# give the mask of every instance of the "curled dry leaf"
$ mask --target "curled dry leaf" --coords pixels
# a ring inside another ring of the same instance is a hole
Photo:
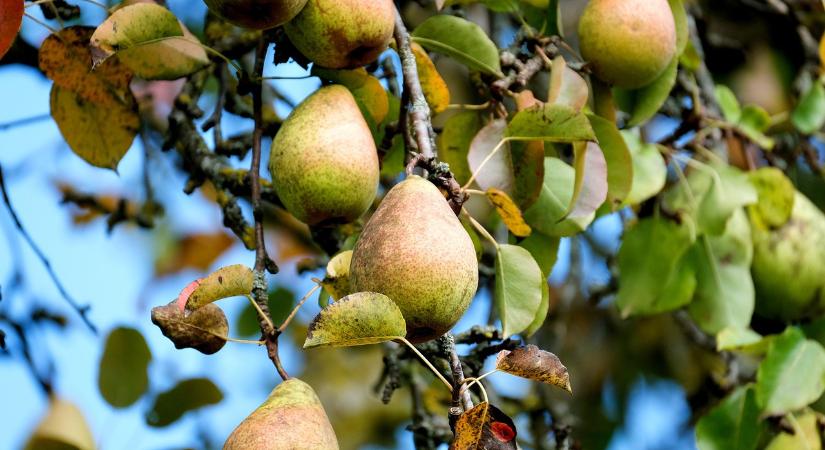
[[[352,255],[352,251],[348,250],[336,254],[328,263],[326,269],[326,274],[324,278],[321,282],[322,286],[336,302],[337,301],[350,293],[349,271]]]
[[[524,378],[557,386],[572,394],[568,371],[556,355],[541,349],[534,345],[528,345],[511,351],[505,350],[499,352],[496,362],[496,369]]]
[[[251,268],[238,264],[221,268],[206,277],[193,281],[182,290],[177,299],[178,308],[182,311],[186,310],[193,311],[205,305],[224,298],[248,294],[252,292],[254,276]]]
[[[482,402],[460,416],[455,425],[455,437],[450,446],[450,450],[490,450],[517,449],[516,441],[517,431],[511,418],[496,407],[486,402]]]
[[[496,209],[498,213],[507,227],[515,236],[522,237],[526,237],[530,235],[532,231],[530,227],[524,220],[522,216],[522,212],[509,196],[504,192],[498,189],[493,188],[489,188],[486,192],[487,197]]]
[[[398,306],[388,297],[380,293],[366,292],[359,292],[347,296],[323,309],[310,324],[308,330],[304,348],[310,348],[322,346],[351,346],[373,344],[403,338],[406,334],[406,323]]]
[[[193,348],[205,354],[213,354],[220,350],[225,344],[228,333],[228,321],[223,311],[218,305],[208,304],[196,310],[187,316],[179,309],[174,300],[167,305],[155,307],[151,312],[151,319],[154,324],[159,327],[163,334],[173,342],[176,348],[180,349],[187,348]]]
[[[0,0],[0,59],[4,56],[11,47],[20,29],[24,12],[24,4],[23,0]]]

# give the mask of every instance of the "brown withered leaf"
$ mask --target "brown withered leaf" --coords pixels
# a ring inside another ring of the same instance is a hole
[[[486,402],[482,402],[460,416],[456,422],[455,429],[455,437],[450,446],[450,450],[493,450],[516,449],[516,441],[517,431],[511,418],[496,407]]]
[[[155,262],[155,275],[160,276],[172,274],[191,268],[201,271],[208,270],[219,256],[237,241],[223,230],[212,233],[198,233],[175,237],[173,242],[169,243],[164,242],[158,247],[163,249],[162,254],[158,255]]]
[[[502,220],[510,231],[516,236],[521,237],[526,237],[530,235],[532,231],[531,227],[526,223],[519,208],[509,196],[504,192],[495,188],[489,188],[486,192],[487,197],[497,211]]]
[[[222,309],[218,305],[210,304],[196,310],[187,316],[177,307],[177,302],[173,300],[169,304],[153,308],[151,312],[151,319],[154,324],[159,327],[163,334],[173,342],[176,348],[180,349],[187,348],[193,348],[205,354],[212,354],[217,352],[225,345],[228,332],[228,321]]]
[[[511,350],[500,351],[496,360],[496,369],[524,378],[557,386],[572,394],[568,371],[556,355],[541,349],[534,345],[529,345]]]

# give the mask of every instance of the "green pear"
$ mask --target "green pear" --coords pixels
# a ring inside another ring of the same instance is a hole
[[[80,450],[95,450],[95,441],[81,412],[74,404],[62,399],[51,397],[48,412],[39,423],[33,432],[26,445],[25,450],[75,449]]]
[[[473,242],[439,190],[427,180],[417,176],[410,176],[390,190],[368,222],[354,248],[350,269],[351,285],[354,292],[370,291],[385,294],[399,306],[407,325],[407,338],[414,342],[421,342],[438,337],[450,330],[465,312],[476,292],[478,281],[478,266]]]
[[[649,84],[660,75],[676,55],[676,31],[674,18],[667,0],[590,0],[580,18],[578,31],[581,54],[591,65],[592,71],[599,79],[622,88],[633,89]]]
[[[801,193],[796,192],[790,219],[777,229],[770,229],[765,226],[763,220],[755,220],[751,210],[752,217],[754,248],[754,256],[751,270],[756,291],[756,312],[765,317],[788,321],[819,316],[825,313],[825,215]]]
[[[287,22],[296,16],[304,7],[308,0],[204,0],[210,11],[229,22],[245,28],[256,29],[265,29],[277,27]]]
[[[223,450],[326,450],[339,448],[334,431],[319,399],[310,385],[296,378],[292,378],[283,382],[272,391],[266,401],[241,422],[230,435],[224,445]]]
[[[297,218],[310,225],[319,225],[351,222],[364,213],[373,202],[377,189],[379,173],[379,166],[375,144],[369,128],[349,90],[339,84],[321,88],[297,106],[283,123],[272,144],[269,165],[274,186],[287,210]]]
[[[291,21],[284,26],[287,35],[294,46],[306,57],[320,66],[336,69],[362,66],[373,62],[387,47],[393,35],[395,19],[395,7],[392,0],[309,0],[303,10]]]

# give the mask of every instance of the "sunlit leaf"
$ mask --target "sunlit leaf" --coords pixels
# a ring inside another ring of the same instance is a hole
[[[24,0],[0,0],[0,60],[4,56],[11,47],[20,29],[24,12]]]
[[[632,180],[631,189],[624,201],[625,206],[638,204],[658,194],[665,186],[667,174],[667,165],[656,145],[644,143],[636,134],[625,131],[622,135],[631,153],[632,163]]]
[[[614,123],[596,115],[588,114],[588,119],[594,131],[607,166],[607,198],[613,208],[621,204],[631,192],[634,178],[634,164],[631,152],[626,142]]]
[[[741,117],[741,107],[738,100],[732,90],[726,86],[722,85],[717,85],[715,88],[715,96],[721,110],[723,117],[729,122],[737,124]]]
[[[496,272],[495,283],[494,301],[502,324],[502,331],[505,336],[520,333],[528,328],[533,322],[542,302],[542,284],[546,281],[537,263],[529,252],[523,248],[515,245],[502,244],[497,248],[495,268]]]
[[[549,104],[539,105],[517,112],[507,127],[506,137],[516,140],[541,140],[546,142],[565,143],[570,143],[578,141],[595,141],[596,137],[585,114],[577,111],[567,105]]]
[[[362,111],[369,115],[375,124],[383,123],[389,111],[389,98],[387,92],[378,79],[371,75],[363,68],[359,68],[352,70],[335,70],[312,66],[312,75],[343,85],[349,89]]]
[[[724,399],[700,419],[696,426],[696,444],[699,450],[755,450],[760,435],[764,427],[759,418],[759,410],[757,405],[755,392],[752,385],[746,385],[738,388]]]
[[[406,334],[406,324],[399,308],[393,301],[383,294],[368,292],[360,292],[351,294],[328,306],[321,311],[311,323],[308,330],[304,348],[310,348],[322,346],[348,346],[372,344],[403,338]]]
[[[819,398],[825,390],[825,350],[817,341],[808,340],[798,328],[788,327],[785,332],[773,339],[768,351],[757,372],[756,390],[758,403],[763,416],[781,415],[802,408]]]
[[[502,191],[494,188],[489,188],[486,192],[487,198],[493,205],[504,223],[513,235],[520,237],[525,237],[531,235],[531,227],[524,221],[521,211],[508,195]]]
[[[764,167],[748,174],[750,180],[756,189],[758,198],[757,203],[749,208],[752,220],[758,222],[758,226],[773,228],[781,227],[790,219],[794,204],[796,189],[794,185],[786,175],[779,169],[771,167]]]
[[[100,361],[98,381],[99,390],[106,401],[115,408],[123,408],[129,406],[138,400],[148,388],[148,365],[151,359],[151,353],[141,333],[135,329],[122,327],[111,331],[106,340],[103,354]]]
[[[474,23],[458,17],[449,15],[437,15],[431,17],[416,27],[411,36],[413,41],[432,51],[454,58],[471,69],[502,77],[497,46],[492,42],[481,27]]]
[[[797,129],[803,133],[807,134],[811,134],[821,129],[825,123],[825,86],[822,81],[816,80],[811,87],[803,96],[800,102],[794,110],[791,117],[792,122]]]
[[[205,354],[212,354],[217,352],[225,345],[228,332],[228,321],[221,308],[213,304],[208,304],[196,310],[187,316],[178,307],[177,302],[173,300],[169,304],[153,308],[151,312],[151,319],[154,324],[159,327],[162,333],[173,342],[176,348],[193,348]]]
[[[822,448],[820,420],[816,412],[806,408],[804,411],[786,416],[788,421],[792,427],[793,433],[784,431],[775,437],[770,442],[765,448],[765,450],[821,450]]]
[[[252,290],[254,276],[252,271],[249,267],[239,264],[220,268],[206,277],[194,281],[185,287],[178,296],[178,305],[181,310],[193,311],[205,305],[224,298],[250,294]]]
[[[492,450],[517,449],[516,440],[517,432],[513,421],[496,407],[485,402],[481,402],[459,417],[455,425],[455,437],[450,446],[450,450]]]
[[[330,295],[335,302],[345,296],[350,294],[349,271],[352,255],[352,250],[346,250],[335,255],[328,263],[326,269],[326,274],[321,283],[323,287]]]
[[[417,66],[420,83],[425,97],[433,115],[438,114],[446,110],[450,102],[450,93],[447,84],[441,76],[427,53],[420,45],[413,43],[411,47],[414,54]]]
[[[552,103],[569,106],[576,111],[580,111],[587,103],[589,96],[589,90],[586,82],[583,77],[573,70],[568,67],[563,56],[560,55],[553,59],[553,64],[550,79],[548,94],[548,103]]]
[[[175,422],[188,412],[219,403],[223,400],[223,395],[219,388],[210,380],[206,378],[194,378],[181,381],[168,391],[160,393],[154,400],[153,405],[146,414],[146,423],[153,427],[165,427]]]
[[[24,450],[92,450],[96,448],[94,438],[82,413],[75,405],[66,400],[52,396],[49,400],[47,413],[38,424],[27,441]]]
[[[572,200],[575,178],[575,170],[560,159],[548,157],[545,161],[545,175],[542,190],[536,203],[524,212],[524,218],[533,229],[549,236],[571,236],[584,230],[593,220],[595,213],[581,218],[573,217],[563,218]]]
[[[748,328],[734,326],[730,326],[723,329],[716,335],[717,351],[730,350],[737,350],[749,348],[763,341],[763,336]]]
[[[524,378],[556,386],[573,394],[567,369],[555,354],[545,351],[534,345],[528,345],[523,347],[519,347],[511,351],[505,350],[498,353],[496,360],[496,369]]]

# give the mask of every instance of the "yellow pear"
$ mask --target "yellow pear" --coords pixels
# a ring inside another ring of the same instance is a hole
[[[321,403],[311,386],[297,378],[291,378],[278,385],[270,394],[266,401],[238,425],[225,442],[223,450],[335,450],[339,448],[335,434]]]
[[[274,186],[288,211],[300,220],[310,225],[319,225],[351,222],[364,213],[373,202],[377,189],[379,173],[379,166],[375,144],[369,128],[349,90],[339,84],[321,88],[296,107],[282,125],[272,144],[269,165]]]
[[[410,176],[390,190],[368,222],[354,248],[350,269],[351,285],[355,292],[371,291],[384,294],[399,306],[407,325],[407,338],[414,342],[421,342],[438,337],[450,330],[465,312],[476,292],[478,281],[478,266],[473,242],[439,190],[427,180],[417,176]]]
[[[204,0],[211,12],[233,24],[250,29],[265,29],[277,27],[287,22],[297,15],[305,5],[308,0]]]
[[[49,408],[47,413],[37,426],[26,444],[25,450],[36,450],[69,448],[79,450],[95,450],[94,438],[81,412],[73,403],[52,396],[49,403]]]

